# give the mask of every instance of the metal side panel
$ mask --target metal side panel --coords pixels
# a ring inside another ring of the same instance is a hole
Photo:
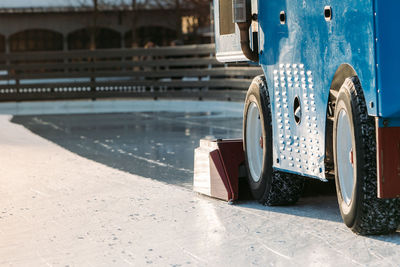
[[[267,1],[259,0],[259,8],[260,63],[266,75],[271,103],[273,131],[273,148],[274,168],[307,176],[321,179],[325,179],[325,158],[327,114],[327,108],[331,83],[336,72],[342,64],[347,64],[353,67],[360,79],[368,106],[369,115],[376,115],[376,85],[373,5],[372,0],[325,1],[307,0],[288,0],[284,1],[272,0]],[[331,17],[325,17],[325,8],[331,8]]]
[[[377,53],[378,90],[379,106],[379,116],[386,118],[400,118],[400,102],[399,73],[400,51],[399,46],[400,38],[399,31],[400,19],[398,13],[400,6],[400,1],[374,0],[375,4],[376,41]],[[400,126],[400,125],[390,125],[393,126]]]

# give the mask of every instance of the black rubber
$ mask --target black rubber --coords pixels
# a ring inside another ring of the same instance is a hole
[[[247,93],[245,103],[243,125],[243,132],[244,148],[248,178],[249,187],[254,198],[263,204],[271,206],[276,205],[289,205],[297,202],[302,192],[304,181],[304,179],[298,176],[273,170],[272,165],[272,133],[271,110],[269,97],[265,77],[262,75],[256,77],[253,81]],[[249,170],[246,143],[246,128],[247,116],[249,105],[253,102],[259,107],[260,121],[262,126],[263,146],[263,160],[261,176],[260,180],[257,182],[254,181]]]
[[[371,235],[384,234],[396,231],[400,223],[400,199],[377,199],[376,154],[376,144],[375,125],[373,117],[368,116],[367,108],[359,79],[356,77],[347,78],[339,91],[336,103],[334,124],[333,129],[333,146],[335,169],[338,170],[337,165],[337,119],[340,111],[344,109],[349,116],[350,125],[353,131],[354,157],[353,162],[355,170],[355,185],[352,196],[352,200],[348,206],[342,198],[338,174],[336,170],[335,174],[336,188],[339,206],[342,217],[346,225],[354,232],[361,235]]]

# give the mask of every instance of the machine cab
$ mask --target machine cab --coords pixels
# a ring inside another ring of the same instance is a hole
[[[258,42],[257,37],[258,27],[258,23],[251,18],[252,14],[257,14],[257,0],[214,0],[214,22],[215,32],[216,54],[218,61],[223,62],[244,62],[249,60],[243,52],[241,46],[240,30],[237,23],[240,22],[251,21],[251,27],[249,27],[249,42],[250,48],[258,53]]]

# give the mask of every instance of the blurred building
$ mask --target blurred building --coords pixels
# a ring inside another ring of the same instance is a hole
[[[168,45],[179,38],[179,43],[206,43],[210,41],[209,22],[209,5],[204,5],[202,10],[186,8],[180,10],[160,8],[145,8],[134,10],[129,6],[115,6],[103,7],[96,10],[90,7],[55,7],[33,8],[6,8],[0,9],[0,52],[44,51],[84,49],[95,48],[99,49],[110,48],[120,48],[136,46],[144,46],[149,40],[159,46]],[[132,39],[133,28],[135,37]]]

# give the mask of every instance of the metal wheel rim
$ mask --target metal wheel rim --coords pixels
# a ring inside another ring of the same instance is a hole
[[[260,145],[260,139],[262,136],[262,125],[261,125],[259,109],[256,103],[252,102],[249,106],[248,109],[246,121],[246,150],[248,162],[249,170],[252,178],[255,183],[259,182],[261,178],[262,167],[263,161],[263,149]]]
[[[340,192],[343,199],[345,203],[349,206],[352,201],[354,187],[355,183],[354,170],[354,165],[352,161],[354,162],[354,153],[352,141],[352,136],[349,118],[347,112],[342,109],[338,115],[337,130],[337,161],[338,173],[340,188]]]

